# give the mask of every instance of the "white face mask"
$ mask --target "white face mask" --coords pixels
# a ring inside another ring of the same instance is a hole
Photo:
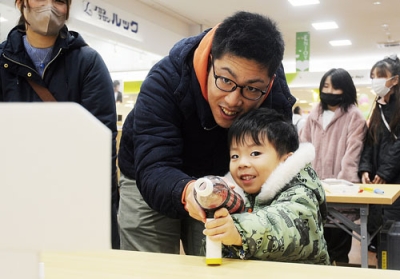
[[[29,9],[25,7],[24,11],[24,15],[26,20],[29,24],[29,28],[30,28],[35,32],[42,35],[47,36],[57,36],[60,30],[64,26],[66,19],[66,15],[61,13],[55,8],[51,5],[47,5],[49,6],[44,6],[36,8]]]
[[[389,92],[391,88],[386,87],[386,81],[390,80],[395,77],[394,76],[388,79],[382,78],[376,78],[372,79],[372,88],[376,95],[380,97],[382,97],[386,96]]]

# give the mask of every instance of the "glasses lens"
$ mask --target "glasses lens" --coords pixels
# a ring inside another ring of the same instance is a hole
[[[222,77],[217,77],[215,81],[216,82],[216,86],[220,89],[227,92],[231,92],[235,90],[237,86],[232,80]]]
[[[259,99],[262,95],[263,94],[261,90],[253,87],[251,87],[247,86],[243,88],[242,93],[243,97],[244,97],[250,100],[255,100]]]

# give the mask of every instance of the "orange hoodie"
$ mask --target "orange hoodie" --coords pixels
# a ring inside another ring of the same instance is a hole
[[[217,25],[209,31],[203,38],[195,51],[193,61],[194,68],[198,81],[200,85],[203,97],[208,101],[207,81],[208,75],[208,68],[209,56],[211,51],[212,41],[214,36],[215,30],[219,27]]]

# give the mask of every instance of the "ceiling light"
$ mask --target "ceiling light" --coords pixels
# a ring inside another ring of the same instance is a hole
[[[332,40],[334,41],[329,41],[329,43],[333,46],[341,46],[352,45],[351,41],[349,40]]]
[[[0,22],[4,22],[9,21],[3,17],[0,17]]]
[[[330,21],[331,22],[326,22],[312,23],[312,26],[317,30],[321,30],[334,29],[338,28],[338,24],[337,26],[336,22]]]
[[[294,6],[300,6],[309,5],[318,4],[320,3],[319,0],[287,0]]]

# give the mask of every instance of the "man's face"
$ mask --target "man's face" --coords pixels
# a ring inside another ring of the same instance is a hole
[[[263,91],[268,91],[268,86],[271,80],[268,75],[268,70],[262,67],[254,61],[227,54],[218,59],[213,61],[208,77],[208,101],[214,118],[217,124],[224,128],[229,128],[234,120],[246,112],[259,107],[263,102],[267,96],[267,94],[262,95],[261,98],[255,101],[244,98],[241,94],[241,88],[238,87],[234,92],[227,92],[223,91],[216,86],[214,74],[234,82],[235,83],[240,86],[248,86],[259,89]]]

